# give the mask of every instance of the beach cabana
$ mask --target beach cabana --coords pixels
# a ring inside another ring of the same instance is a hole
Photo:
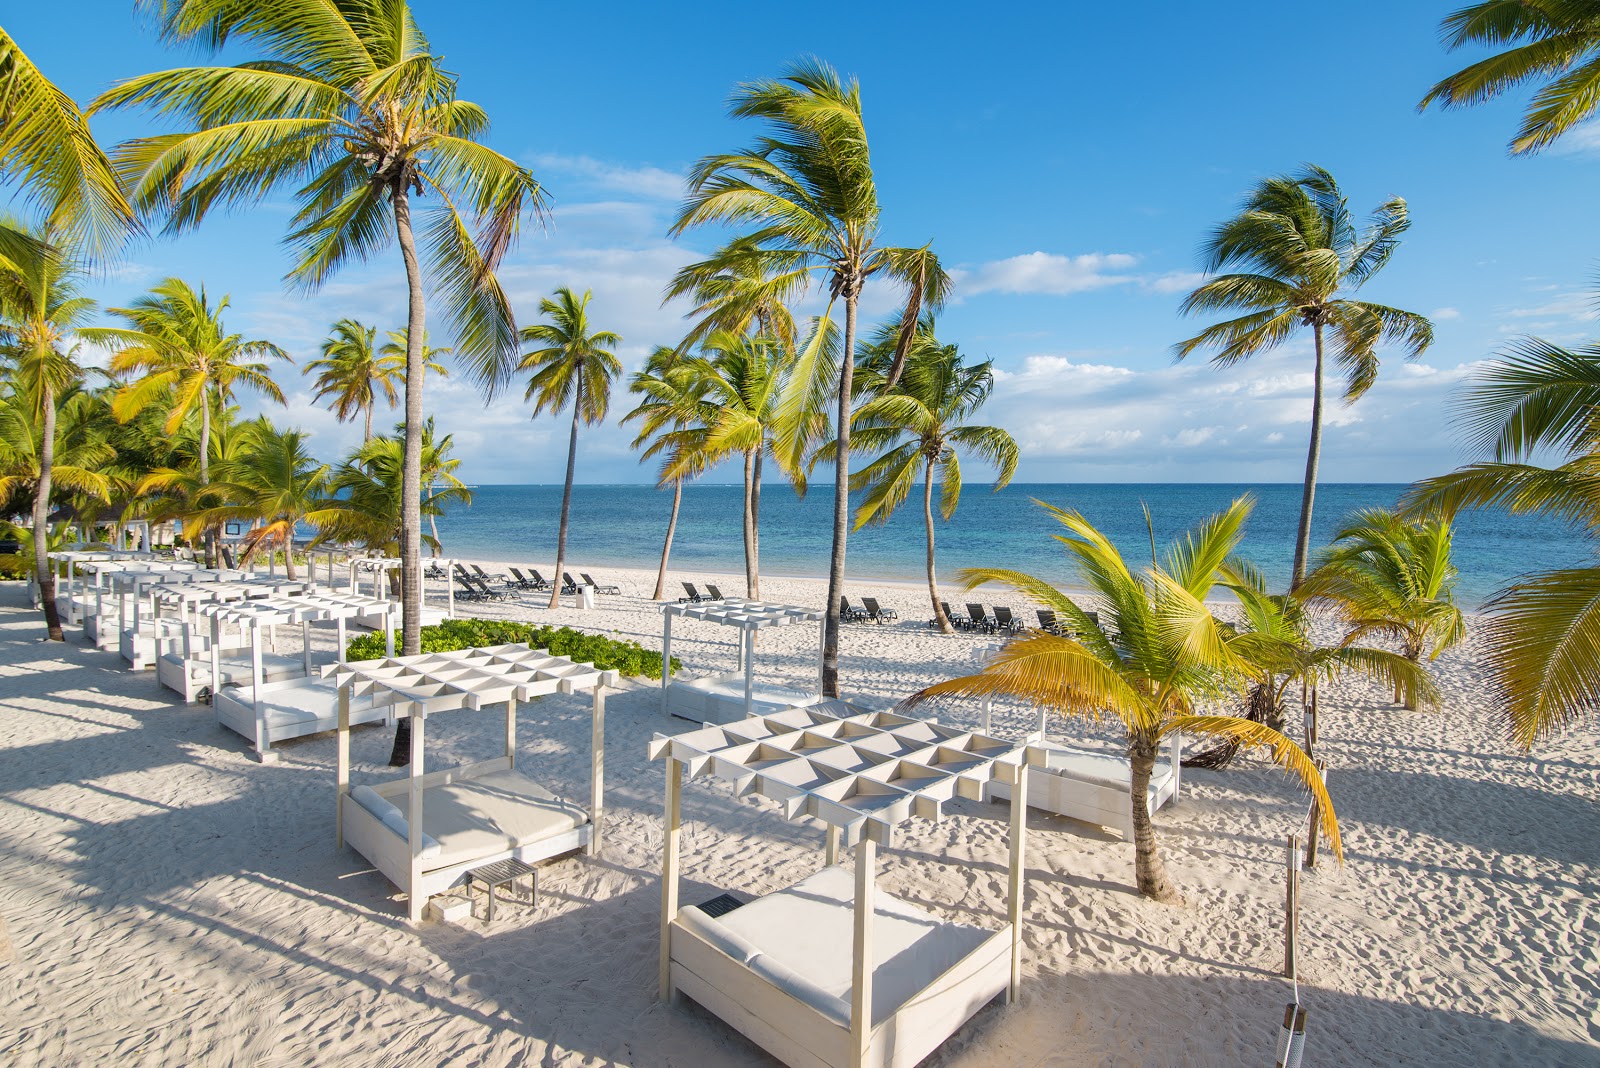
[[[338,692],[335,680],[312,672],[310,661],[310,628],[314,622],[334,622],[337,630],[337,660],[344,661],[348,627],[352,622],[385,632],[388,655],[394,654],[393,601],[340,592],[312,591],[301,596],[268,598],[218,608],[217,617],[248,632],[250,675],[248,681],[221,687],[212,696],[212,706],[218,722],[253,742],[258,757],[264,764],[276,759],[271,743],[336,729],[338,725]],[[267,670],[266,635],[277,627],[297,625],[302,629],[302,675],[272,680]],[[352,709],[352,723],[392,719],[390,708],[372,710],[359,702]]]
[[[92,579],[92,601],[85,601],[82,619],[84,635],[100,649],[108,651],[118,648],[127,616],[127,596],[132,588],[132,582],[142,576],[163,576],[201,569],[194,562],[143,558],[135,559],[116,558],[121,554],[114,554],[112,559],[84,562],[78,567]]]
[[[172,572],[123,573],[112,578],[112,587],[118,594],[118,614],[120,629],[120,653],[133,670],[141,670],[155,665],[161,656],[184,648],[186,622],[182,609],[184,605],[215,596],[214,587],[247,579],[249,574],[241,571],[198,569]],[[175,604],[179,610],[176,615],[164,615],[162,609]],[[190,597],[174,596],[173,591],[186,587]]]
[[[818,666],[819,680],[818,693],[807,693],[764,684],[758,685],[755,679],[755,638],[762,630],[811,623],[820,625],[824,617],[820,610],[765,602],[729,599],[725,600],[660,604],[663,617],[663,665],[670,665],[673,619],[698,620],[735,630],[740,662],[734,671],[692,678],[673,679],[669,670],[662,670],[662,711],[698,723],[722,723],[820,701],[821,641],[819,628]]]
[[[618,674],[520,645],[509,645],[331,665],[323,670],[338,687],[338,734],[336,840],[341,849],[347,842],[408,896],[408,918],[420,921],[429,899],[460,884],[473,869],[511,858],[530,864],[579,849],[598,856],[603,804],[604,689],[617,686]],[[559,797],[519,770],[516,749],[516,705],[539,697],[584,691],[593,693],[589,808]],[[410,720],[409,775],[373,786],[350,786],[350,729],[357,707],[386,710]],[[428,772],[424,765],[427,719],[442,713],[486,711],[501,705],[504,713],[504,756]]]
[[[419,589],[422,597],[421,626],[434,625],[454,617],[455,590],[452,577],[455,562],[451,560],[432,559],[421,569]],[[401,569],[402,562],[399,558],[355,557],[349,560],[349,593],[359,593],[363,573],[369,573],[373,585],[372,596],[385,598],[384,585],[388,572]],[[428,572],[443,563],[443,583],[447,599],[447,607],[444,611],[426,606]]]
[[[660,996],[669,1002],[677,992],[687,995],[783,1062],[797,1068],[912,1068],[997,995],[1017,996],[1021,973],[1025,808],[1012,807],[1006,920],[996,929],[946,921],[877,889],[878,849],[892,847],[895,828],[911,818],[938,820],[951,799],[981,799],[997,778],[1025,789],[1028,770],[1019,749],[989,737],[885,712],[856,714],[852,706],[832,702],[652,740],[648,754],[667,763],[662,883]],[[787,888],[739,904],[725,895],[703,905],[679,905],[681,798],[684,776],[712,778],[731,785],[735,797],[763,797],[779,805],[790,820],[811,819],[826,827],[825,866]],[[855,842],[854,872],[837,863],[841,840]]]
[[[236,606],[275,596],[284,597],[304,593],[305,583],[249,577],[240,580],[207,584],[181,584],[164,590],[163,597],[181,602],[180,616],[184,619],[182,648],[162,655],[157,662],[157,676],[162,685],[184,696],[186,703],[197,703],[206,690],[213,694],[224,685],[241,683],[250,676],[250,635],[245,616],[231,610]],[[263,654],[268,680],[291,678],[306,672],[302,658],[294,658],[270,651]],[[270,643],[273,632],[269,627],[266,632]]]

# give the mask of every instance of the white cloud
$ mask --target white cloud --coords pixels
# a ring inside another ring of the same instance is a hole
[[[1199,272],[1174,271],[1155,276],[1145,281],[1144,284],[1148,289],[1160,294],[1173,294],[1193,289],[1206,279],[1207,275]]]
[[[577,179],[595,189],[608,190],[649,199],[675,201],[682,197],[684,190],[684,174],[649,165],[636,166],[601,160],[585,155],[572,156],[544,153],[530,157],[534,174],[549,186],[556,185],[548,179],[552,175],[565,175]]]
[[[1429,318],[1435,321],[1445,321],[1459,319],[1462,313],[1456,308],[1452,307],[1441,307],[1431,312]]]
[[[956,293],[963,297],[988,292],[1064,295],[1133,282],[1136,276],[1124,273],[1138,262],[1137,257],[1123,253],[1090,253],[1071,256],[1036,251],[982,264],[975,268],[954,272]]]

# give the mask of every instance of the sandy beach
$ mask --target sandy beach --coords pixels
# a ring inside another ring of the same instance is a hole
[[[609,699],[605,847],[600,858],[568,857],[544,866],[539,908],[503,907],[492,922],[408,925],[395,890],[354,852],[334,850],[334,737],[325,734],[280,745],[281,762],[264,766],[202,706],[182,707],[156,681],[76,639],[49,645],[19,583],[0,584],[0,916],[12,948],[0,961],[0,1063],[12,1065],[677,1065],[705,1068],[773,1063],[757,1047],[698,1007],[656,1002],[662,769],[644,756],[652,734],[689,728],[663,719],[653,690],[635,682]],[[1325,690],[1320,742],[1347,849],[1342,868],[1327,855],[1303,880],[1301,1000],[1310,1014],[1307,1065],[1600,1065],[1600,749],[1595,728],[1578,729],[1526,756],[1508,747],[1489,711],[1474,638],[1439,660],[1443,708],[1407,714],[1357,682]],[[1163,856],[1189,901],[1177,909],[1140,900],[1133,888],[1132,846],[1099,828],[1033,812],[1028,861],[1026,980],[1019,1004],[988,1006],[928,1061],[928,1065],[1269,1065],[1289,986],[1281,976],[1284,837],[1302,821],[1306,802],[1284,775],[1258,760],[1225,772],[1186,772],[1182,802],[1155,817]],[[696,781],[685,789],[685,899],[776,890],[821,866],[820,832]],[[882,887],[942,916],[998,925],[1005,895],[1005,808],[964,802],[942,823],[913,822],[882,862]],[[981,638],[933,634],[923,593],[907,585],[851,583],[850,597],[877,595],[905,617],[898,626],[847,626],[841,666],[846,690],[886,702],[972,667]],[[549,697],[519,711],[524,766],[557,792],[581,797],[587,768],[588,705],[579,697]],[[544,609],[545,596],[525,594],[520,605],[459,606],[462,614],[557,621],[660,645],[660,615],[649,599],[654,572],[588,568],[624,590],[593,611]],[[763,679],[805,685],[814,680],[817,633],[810,627],[772,632],[757,651]],[[429,727],[430,764],[491,753],[501,728],[498,716],[459,714]],[[732,636],[704,623],[675,627],[673,651],[695,675],[733,666]],[[388,778],[389,731],[368,726],[354,737],[358,782]],[[762,578],[764,600],[820,606],[826,588],[815,580]],[[1056,732],[1092,744],[1115,744],[1110,725],[1056,724]],[[1022,707],[999,709],[996,733],[1019,736],[1033,715]],[[742,576],[710,577],[731,595],[745,592]],[[333,632],[318,632],[319,656],[333,658]],[[939,715],[976,724],[976,709]]]

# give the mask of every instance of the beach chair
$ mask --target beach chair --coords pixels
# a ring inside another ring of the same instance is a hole
[[[476,564],[472,564],[471,567],[477,578],[479,579],[486,585],[505,580],[506,576],[502,575],[493,575],[486,573],[482,567]]]
[[[459,600],[476,601],[485,599],[474,583],[472,576],[462,570],[458,570],[455,576],[455,580],[461,588],[456,595]]]
[[[996,628],[995,621],[986,611],[980,603],[967,603],[966,607],[972,629],[981,630],[987,633],[992,633]]]
[[[708,599],[701,595],[693,584],[686,582],[682,582],[682,586],[686,592],[686,596],[678,599],[679,603],[698,603]]]
[[[716,601],[724,600],[724,596],[721,592],[718,586],[707,583],[707,588],[709,595],[708,599]]]
[[[469,575],[464,577],[467,585],[477,593],[480,600],[505,600],[513,597],[509,592],[492,586],[484,579]]]
[[[538,570],[530,567],[529,572],[533,584],[531,588],[537,591],[548,591],[551,587],[551,583],[542,576]]]
[[[967,629],[969,621],[965,617],[959,616],[948,602],[941,601],[940,605],[947,620],[958,629]],[[938,619],[929,619],[928,627],[938,627]]]
[[[593,579],[588,573],[580,573],[580,577],[599,594],[620,595],[621,591],[619,586],[612,584],[602,584]]]
[[[579,583],[572,576],[570,572],[562,572],[563,585],[560,592],[565,595],[577,593]]]
[[[1059,621],[1053,610],[1039,609],[1037,613],[1041,629],[1052,635],[1067,637],[1074,637],[1073,633],[1067,625]]]
[[[995,629],[1002,630],[1013,634],[1018,633],[1025,628],[1021,619],[1015,618],[1008,607],[997,606],[994,610],[993,620]]]
[[[535,589],[537,588],[531,579],[526,576],[517,568],[511,565],[508,569],[512,577],[507,584],[523,589]]]
[[[869,620],[880,624],[898,621],[899,617],[897,611],[891,608],[884,608],[880,606],[876,599],[865,597],[862,600],[866,615]]]
[[[866,613],[861,609],[850,606],[847,597],[840,596],[840,619],[845,622],[861,622],[867,619]]]

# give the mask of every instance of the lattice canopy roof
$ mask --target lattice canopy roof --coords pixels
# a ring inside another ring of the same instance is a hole
[[[475,710],[512,701],[524,702],[555,693],[568,693],[618,685],[618,674],[515,643],[498,646],[328,665],[322,669],[324,677],[333,677],[338,687],[349,687],[352,696],[370,696],[375,706],[393,706],[398,714],[421,718],[437,713],[465,709]]]
[[[660,605],[664,615],[701,620],[748,631],[807,623],[818,623],[824,618],[821,610],[773,603],[735,599],[725,599],[721,601],[693,603],[667,603]]]

